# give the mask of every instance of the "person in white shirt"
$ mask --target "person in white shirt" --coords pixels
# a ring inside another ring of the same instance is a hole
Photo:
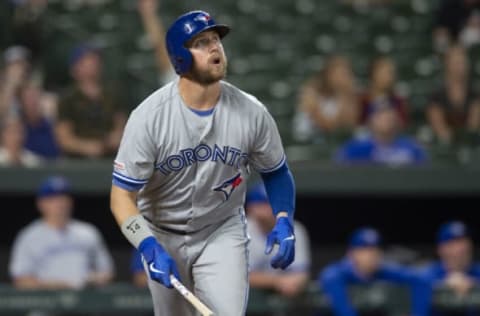
[[[35,220],[20,231],[14,240],[9,267],[9,271],[15,287],[22,289],[79,289],[89,286],[100,286],[105,285],[111,281],[114,274],[113,260],[98,229],[92,225],[72,218],[73,200],[71,195],[69,182],[64,177],[54,176],[46,179],[39,188],[36,203],[42,217]]]

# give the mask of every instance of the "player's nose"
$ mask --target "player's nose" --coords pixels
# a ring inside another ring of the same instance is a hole
[[[210,53],[216,52],[220,52],[220,48],[222,47],[221,41],[219,40],[217,41],[210,41],[209,45],[209,49]]]

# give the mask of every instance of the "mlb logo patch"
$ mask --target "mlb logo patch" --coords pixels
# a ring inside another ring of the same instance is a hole
[[[125,164],[118,161],[114,161],[114,170],[121,171],[125,170],[126,166],[125,168]]]

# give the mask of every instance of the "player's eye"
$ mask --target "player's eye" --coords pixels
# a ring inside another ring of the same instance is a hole
[[[197,40],[194,45],[195,48],[203,48],[208,47],[210,43],[210,39],[206,38],[202,38],[202,39]]]
[[[217,44],[220,42],[220,39],[218,35],[215,35],[211,37],[206,37],[198,39],[194,41],[192,47],[196,49],[205,49],[209,47],[212,43]]]

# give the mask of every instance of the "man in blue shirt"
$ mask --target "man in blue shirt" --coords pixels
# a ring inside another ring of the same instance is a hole
[[[399,133],[399,119],[398,114],[392,107],[373,107],[368,118],[368,133],[362,137],[355,138],[349,141],[339,149],[334,158],[336,162],[344,164],[368,164],[391,165],[407,165],[424,163],[426,160],[426,152],[416,141]]]
[[[57,159],[60,155],[60,151],[57,142],[52,121],[46,117],[42,111],[42,94],[44,94],[39,86],[35,82],[31,81],[26,83],[20,90],[20,103],[21,117],[25,127],[25,148],[31,151],[45,159]]]
[[[465,296],[476,285],[480,284],[480,265],[473,262],[473,244],[469,230],[463,222],[457,221],[453,221],[443,224],[439,229],[437,235],[437,252],[440,260],[429,265],[421,270],[422,277],[429,282],[428,293],[422,296],[429,298],[429,304],[431,307],[431,297],[435,288],[440,287],[446,287],[450,289],[459,296]],[[469,309],[469,312],[473,311]]]
[[[396,264],[384,262],[381,247],[381,238],[379,234],[374,228],[366,227],[357,229],[353,234],[350,239],[346,256],[341,260],[326,267],[319,276],[318,282],[323,292],[329,299],[333,313],[337,316],[357,316],[358,312],[351,303],[347,291],[348,287],[352,285],[369,285],[377,281],[383,281],[410,286],[412,297],[412,315],[416,316],[425,315],[426,308],[425,301],[421,295],[426,293],[423,289],[425,285],[421,280],[413,271],[407,268]]]

